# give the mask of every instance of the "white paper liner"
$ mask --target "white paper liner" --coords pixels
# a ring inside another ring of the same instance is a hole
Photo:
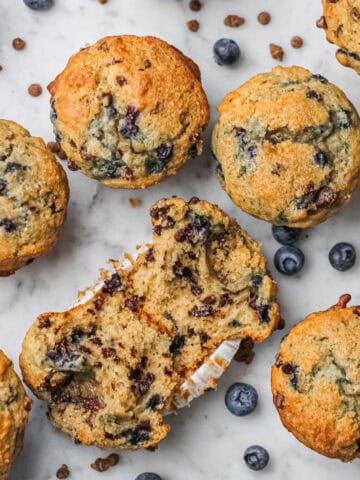
[[[241,340],[224,341],[213,353],[206,362],[195,371],[188,380],[183,383],[180,387],[179,393],[175,394],[173,401],[175,408],[179,409],[189,405],[192,400],[201,396],[207,389],[215,387],[219,378],[222,376],[230,364],[239,347]],[[104,282],[100,281],[80,294],[78,301],[73,306],[77,306],[85,303],[91,299],[95,294],[101,290]],[[133,264],[125,258],[120,264],[119,270],[131,270]],[[147,247],[143,247],[136,253],[142,253],[147,250]]]

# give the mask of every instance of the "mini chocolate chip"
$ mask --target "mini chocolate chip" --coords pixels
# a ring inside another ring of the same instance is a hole
[[[214,311],[213,312],[213,307],[210,305],[206,305],[202,307],[195,306],[188,312],[190,316],[197,317],[208,317],[213,315]]]
[[[18,37],[12,41],[12,45],[15,50],[19,51],[24,49],[26,45],[26,42],[22,39]]]
[[[270,43],[272,44],[269,45],[270,53],[273,59],[280,61],[282,61],[284,56],[284,51],[282,47],[278,45]]]
[[[299,36],[293,36],[290,42],[292,47],[296,49],[298,49],[302,47],[303,45],[303,39]]]
[[[117,83],[121,86],[125,85],[127,82],[126,78],[123,76],[117,76],[116,79]]]
[[[39,321],[38,328],[41,329],[49,328],[51,324],[49,317],[43,317],[39,319]]]
[[[59,479],[66,479],[69,477],[70,473],[70,471],[67,465],[65,464],[64,464],[57,470],[56,475],[56,477]]]
[[[4,218],[0,220],[0,227],[3,227],[6,232],[8,233],[12,233],[16,231],[17,230],[17,226],[13,221],[8,218]]]
[[[114,453],[107,456],[109,457],[103,458],[97,458],[94,463],[91,464],[91,468],[99,472],[103,472],[108,470],[111,467],[116,465],[119,461],[119,455]]]
[[[226,306],[227,305],[232,305],[234,303],[232,298],[231,298],[229,294],[222,294],[219,301],[219,306],[222,307]]]
[[[36,84],[31,84],[28,88],[28,92],[31,96],[35,97],[39,97],[42,93],[42,88],[40,84],[34,83]]]
[[[200,11],[202,7],[201,1],[199,0],[190,0],[189,4],[189,8],[193,11]]]
[[[271,19],[271,15],[267,12],[264,11],[264,12],[259,13],[257,18],[259,23],[262,25],[266,25],[270,23]]]
[[[318,101],[321,101],[323,99],[322,95],[313,90],[309,90],[306,95],[307,98],[310,99],[314,99]]]
[[[316,21],[316,25],[318,28],[327,29],[327,24],[326,20],[324,16],[322,16]]]
[[[281,368],[284,373],[288,375],[289,375],[293,374],[296,370],[296,367],[292,364],[287,362],[287,363],[282,364]]]
[[[120,289],[122,284],[120,276],[116,273],[113,273],[110,279],[104,281],[104,284],[102,290],[105,293],[109,293],[111,294],[116,291]]]
[[[254,358],[255,356],[255,352],[253,351],[254,345],[254,341],[249,337],[242,339],[237,352],[234,357],[234,359],[238,362],[243,362],[246,364],[250,364]]]
[[[199,30],[200,26],[200,24],[198,20],[194,19],[187,22],[187,24],[188,30],[192,32],[197,32]]]
[[[245,18],[241,17],[237,15],[229,15],[225,17],[224,21],[224,25],[227,26],[234,28],[237,28],[241,26],[245,23]]]
[[[277,408],[283,408],[284,406],[285,401],[285,397],[281,394],[278,393],[274,395],[273,399],[274,403]]]
[[[192,291],[193,295],[198,296],[202,294],[203,293],[203,289],[200,287],[196,285],[193,285],[191,288],[191,293]]]
[[[173,339],[170,345],[169,350],[172,355],[175,356],[179,355],[181,351],[185,345],[186,339],[185,340],[185,335],[181,335],[177,334]]]
[[[314,159],[316,164],[322,168],[328,167],[332,166],[332,162],[333,163],[330,155],[328,152],[321,150],[320,150],[315,154]]]
[[[0,179],[0,196],[5,196],[7,194],[8,190],[7,188],[8,184],[6,180],[2,179]]]
[[[318,208],[328,208],[330,207],[336,202],[337,198],[337,193],[333,191],[330,187],[323,187],[318,193],[316,199],[315,198],[315,203]]]
[[[145,299],[143,296],[140,296],[134,295],[130,298],[126,299],[124,304],[127,309],[128,307],[131,311],[135,312],[138,312],[143,304]]]

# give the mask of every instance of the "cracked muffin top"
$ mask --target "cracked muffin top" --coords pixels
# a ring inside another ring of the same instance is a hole
[[[182,394],[181,386],[202,365],[207,361],[221,343],[229,339],[251,338],[258,342],[265,340],[279,325],[279,308],[276,302],[276,284],[267,273],[265,260],[261,254],[260,245],[249,237],[237,224],[216,206],[194,198],[189,202],[176,198],[161,200],[150,209],[154,228],[153,242],[135,261],[130,271],[120,269],[104,282],[99,290],[86,302],[62,313],[45,313],[37,319],[25,337],[20,362],[25,381],[37,396],[49,403],[49,416],[54,425],[68,434],[78,443],[100,447],[133,450],[156,446],[166,435],[170,427],[162,422],[164,413],[174,409],[175,397]],[[211,386],[216,386],[216,379],[212,379]],[[219,362],[216,368],[226,368]]]
[[[219,119],[214,128],[212,139],[212,150],[218,162],[216,170],[222,186],[236,204],[247,213],[275,224],[303,228],[319,224],[330,216],[349,200],[357,185],[360,171],[360,122],[357,112],[341,90],[320,75],[315,75],[300,67],[275,67],[271,72],[255,76],[234,92],[229,93],[219,107]]]
[[[272,390],[275,404],[283,424],[300,442],[323,455],[345,461],[349,461],[360,457],[360,425],[359,421],[360,369],[359,363],[360,353],[360,307],[345,308],[351,296],[343,295],[338,304],[326,311],[312,314],[293,328],[290,333],[282,342],[272,370]]]
[[[56,243],[60,228],[65,221],[69,194],[67,178],[63,169],[57,162],[53,154],[47,150],[42,139],[33,137],[24,128],[13,122],[5,120],[0,120],[0,276],[10,275],[33,259],[46,253]]]
[[[72,57],[64,70],[48,87],[51,94],[51,117],[56,137],[71,163],[71,169],[79,168],[86,175],[114,188],[142,188],[150,186],[173,174],[190,158],[202,153],[202,133],[209,120],[209,108],[206,96],[201,85],[199,68],[191,60],[174,47],[155,37],[114,36],[101,39],[94,45],[83,49]]]
[[[14,457],[19,454],[22,448],[24,432],[31,406],[30,400],[26,395],[20,380],[14,371],[12,363],[0,349],[0,480],[6,479]]]
[[[336,44],[339,48],[336,54],[338,61],[344,66],[353,68],[360,75],[360,0],[322,0],[323,8],[323,16],[317,24],[325,30],[327,39],[330,43]]]

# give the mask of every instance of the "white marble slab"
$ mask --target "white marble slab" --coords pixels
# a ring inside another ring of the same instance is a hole
[[[27,95],[27,85],[37,81],[45,87],[64,66],[68,56],[86,44],[106,35],[128,33],[157,35],[173,43],[199,63],[212,108],[212,122],[216,119],[215,106],[229,90],[235,88],[253,74],[270,69],[275,64],[268,52],[269,42],[280,43],[286,50],[284,65],[300,64],[324,75],[341,86],[356,105],[360,107],[359,89],[360,79],[355,73],[338,65],[334,58],[334,47],[326,43],[323,32],[316,29],[314,23],[321,13],[320,0],[203,0],[204,9],[196,14],[188,9],[186,0],[109,0],[108,5],[101,5],[95,0],[56,0],[56,6],[47,13],[35,13],[24,7],[21,0],[0,0],[0,63],[4,68],[0,75],[0,117],[17,121],[47,140],[53,139],[48,118],[48,96],[46,92],[37,99]],[[277,245],[272,239],[269,225],[253,219],[239,211],[222,191],[213,175],[208,145],[201,160],[193,160],[173,178],[158,186],[142,192],[112,191],[77,173],[70,172],[71,196],[69,219],[58,246],[48,257],[35,262],[12,277],[0,280],[0,345],[16,363],[24,333],[40,312],[66,309],[76,299],[77,291],[92,284],[108,258],[121,256],[124,251],[132,251],[135,244],[150,241],[149,206],[158,198],[175,194],[188,197],[195,195],[217,203],[236,218],[255,237],[262,241],[274,276],[279,280],[282,309],[288,328],[303,318],[309,312],[329,306],[344,292],[352,293],[354,302],[360,303],[359,266],[344,274],[335,272],[328,263],[327,252],[336,241],[351,241],[360,251],[359,194],[340,215],[308,233],[300,243],[306,255],[306,266],[301,275],[290,279],[278,276],[271,261]],[[73,446],[70,440],[49,425],[43,404],[35,400],[23,454],[14,467],[10,480],[46,480],[55,478],[56,468],[64,462],[70,466],[72,480],[105,478],[111,480],[132,480],[142,471],[156,471],[166,480],[251,480],[260,477],[265,480],[319,480],[358,479],[360,463],[346,464],[323,458],[307,449],[284,430],[272,404],[269,383],[270,367],[280,339],[284,332],[280,332],[256,349],[256,358],[249,367],[235,363],[221,380],[218,391],[207,395],[170,419],[173,429],[156,453],[141,452],[121,455],[120,465],[107,473],[99,474],[90,469],[90,464],[101,452],[95,449]],[[239,380],[249,382],[258,389],[260,398],[258,410],[247,418],[235,418],[224,407],[224,392],[231,383]],[[212,59],[212,44],[221,36],[231,36],[239,42],[243,53],[242,63],[233,68],[218,67]],[[255,443],[265,446],[271,454],[271,463],[265,471],[258,473],[249,471],[241,459],[244,448]],[[234,13],[245,16],[248,22],[238,30],[225,27],[222,22],[225,15]],[[273,22],[264,28],[257,23],[256,16],[262,10],[268,10],[273,15]],[[27,40],[27,48],[20,53],[12,49],[11,42],[17,35]],[[187,32],[185,21],[197,17],[202,24],[197,34]],[[303,36],[305,44],[302,50],[293,50],[288,43],[294,34]],[[128,204],[129,197],[141,198],[144,205],[135,211]]]

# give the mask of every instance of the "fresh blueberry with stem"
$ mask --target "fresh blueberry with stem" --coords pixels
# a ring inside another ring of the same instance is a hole
[[[277,270],[282,273],[289,276],[295,275],[297,273],[303,268],[305,262],[305,258],[303,252],[299,248],[292,246],[287,245],[280,248],[276,253],[274,259],[274,263]]]
[[[339,271],[346,271],[353,267],[355,263],[356,259],[356,253],[355,248],[350,244],[345,242],[341,242],[333,246],[329,253],[329,260],[333,268]]]
[[[256,408],[258,400],[258,396],[257,392],[254,387],[248,384],[242,383],[235,383],[230,386],[226,393],[225,398],[225,404],[228,409],[233,415],[238,416],[245,416],[253,412]]]
[[[53,5],[53,0],[23,0],[25,4],[25,5],[34,10],[43,10],[50,9]]]
[[[258,445],[254,445],[247,448],[244,453],[244,460],[247,466],[252,470],[258,471],[264,469],[267,465],[269,461],[269,455],[266,449]]]
[[[283,245],[292,245],[297,242],[301,235],[302,231],[302,229],[298,228],[293,228],[285,226],[279,226],[273,225],[272,228],[272,234],[275,240],[279,243]]]
[[[235,63],[239,58],[241,54],[240,48],[236,42],[231,39],[223,38],[218,40],[215,44],[213,49],[214,51],[214,57],[216,62],[220,65],[231,65]]]
[[[162,480],[160,476],[154,473],[146,472],[145,473],[141,473],[141,474],[137,476],[135,480]]]

